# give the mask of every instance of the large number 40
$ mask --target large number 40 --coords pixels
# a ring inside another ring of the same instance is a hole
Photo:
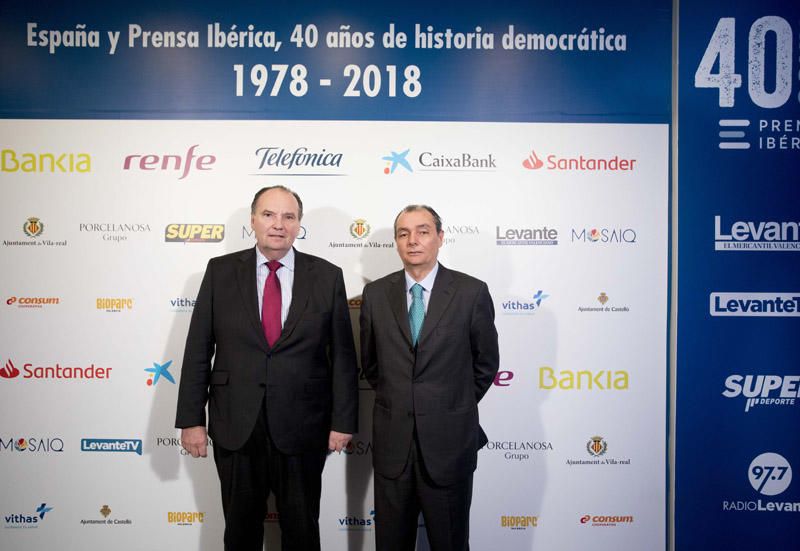
[[[755,21],[750,28],[748,46],[748,90],[751,100],[757,105],[763,108],[777,108],[785,104],[791,93],[792,45],[792,29],[786,20],[777,16],[764,16]],[[719,107],[734,107],[734,91],[741,86],[741,74],[735,73],[735,18],[720,18],[695,74],[695,88],[719,88]],[[765,74],[766,35],[770,32],[775,33],[775,89],[771,92],[766,91]],[[717,58],[719,61],[717,73],[711,73]]]

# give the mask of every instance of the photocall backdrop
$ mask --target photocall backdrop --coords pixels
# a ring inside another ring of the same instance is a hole
[[[248,207],[254,192],[264,185],[287,184],[303,197],[306,210],[297,249],[325,257],[343,268],[355,333],[362,285],[401,267],[392,238],[392,220],[406,203],[430,203],[445,220],[441,263],[487,281],[494,300],[501,350],[501,370],[479,409],[490,443],[480,451],[470,523],[474,549],[657,549],[666,547],[666,481],[669,158],[672,4],[619,2],[610,7],[579,0],[545,7],[508,3],[410,3],[394,6],[341,2],[325,7],[229,2],[222,6],[162,2],[110,8],[105,2],[45,7],[7,1],[0,16],[0,105],[3,289],[0,371],[4,418],[0,428],[2,547],[10,549],[219,549],[223,526],[214,460],[184,456],[173,423],[184,341],[199,284],[208,258],[253,246]],[[372,393],[361,379],[361,429],[346,453],[330,455],[325,468],[320,526],[326,549],[374,549],[370,424]],[[274,507],[266,519],[268,543],[278,540]]]

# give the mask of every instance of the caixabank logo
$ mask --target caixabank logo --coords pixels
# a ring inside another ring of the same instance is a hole
[[[573,153],[560,155],[554,154],[542,154],[540,150],[533,149],[522,159],[521,166],[527,171],[535,171],[542,170],[546,171],[579,172],[630,172],[635,170],[637,159],[628,157],[622,157],[618,154],[612,155],[588,155]]]
[[[743,513],[752,512],[758,513],[795,514],[800,513],[800,501],[769,499],[782,494],[790,487],[792,480],[792,467],[785,457],[775,452],[764,452],[755,457],[748,466],[746,475],[753,491],[762,496],[755,500],[751,497],[738,500],[722,500],[722,511]]]
[[[16,367],[12,360],[8,359],[0,371],[0,379],[15,379],[20,377],[25,380],[33,379],[38,380],[106,380],[110,379],[112,368],[97,366],[92,362],[88,365],[74,366],[62,365],[58,362],[53,365],[37,365],[32,362],[22,362],[22,370]]]
[[[724,383],[725,390],[721,393],[725,398],[732,399],[738,402],[743,402],[744,412],[748,414],[753,408],[764,409],[775,409],[795,406],[800,394],[800,375],[752,375],[731,374],[727,377]]]
[[[4,515],[5,528],[30,529],[39,527],[45,519],[46,515],[55,508],[42,503],[33,512],[25,513],[9,513]]]

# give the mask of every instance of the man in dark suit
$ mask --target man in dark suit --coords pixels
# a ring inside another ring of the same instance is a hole
[[[437,259],[444,236],[439,215],[426,205],[410,205],[398,214],[394,224],[395,242],[405,269],[368,284],[363,291],[361,314],[361,351],[363,373],[376,392],[373,413],[373,453],[377,551],[414,551],[418,516],[421,509],[432,550],[437,551],[459,551],[469,549],[469,518],[473,473],[477,465],[477,452],[488,440],[479,425],[477,405],[492,383],[500,364],[493,304],[486,284],[468,275],[445,268]]]
[[[214,443],[214,456],[220,480],[225,522],[225,550],[262,550],[267,497],[273,492],[280,517],[283,550],[320,550],[319,517],[322,470],[328,450],[342,452],[357,429],[357,373],[354,344],[341,269],[320,258],[296,251],[292,245],[301,228],[302,202],[297,194],[280,185],[259,190],[251,206],[251,225],[258,243],[254,248],[211,259],[200,288],[187,337],[178,398],[176,427],[181,428],[181,444],[193,457],[206,456],[206,405],[208,401],[208,432]]]

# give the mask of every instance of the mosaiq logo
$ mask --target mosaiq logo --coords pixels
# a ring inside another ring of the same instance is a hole
[[[637,241],[637,234],[635,229],[618,227],[618,228],[595,227],[593,228],[573,228],[571,231],[571,242],[596,243],[609,244],[613,243],[622,244],[635,244]]]
[[[746,375],[734,374],[727,377],[725,381],[725,390],[721,393],[725,397],[731,399],[744,399],[744,409],[745,413],[749,412],[752,408],[761,406],[774,407],[792,406],[796,405],[796,400],[800,395],[800,375]]]
[[[716,215],[714,219],[714,229],[715,251],[800,251],[800,222],[790,221],[739,220],[732,222],[723,221],[722,216]]]
[[[0,452],[23,453],[60,453],[64,451],[64,441],[59,437],[13,438],[6,439],[0,438]]]
[[[722,501],[722,510],[726,512],[755,512],[759,514],[768,513],[800,513],[800,502],[796,501],[768,499],[781,494],[788,489],[792,481],[792,467],[785,457],[775,452],[764,452],[755,457],[748,467],[746,475],[753,491],[762,496],[757,499],[726,500]]]

